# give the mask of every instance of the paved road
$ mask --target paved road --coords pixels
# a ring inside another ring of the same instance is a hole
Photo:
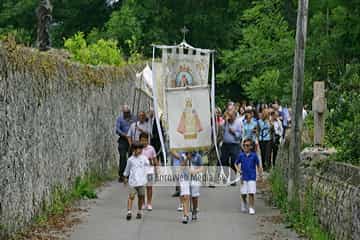
[[[143,219],[139,220],[134,218],[130,221],[125,220],[126,210],[127,191],[123,186],[116,182],[112,182],[100,192],[99,197],[83,218],[83,222],[75,228],[71,235],[70,239],[75,240],[142,240],[157,240],[198,239],[215,240],[241,239],[245,240],[266,239],[298,239],[295,234],[286,229],[281,225],[271,223],[271,221],[266,220],[278,215],[278,211],[265,206],[264,202],[260,199],[257,199],[257,214],[253,216],[246,214],[240,213],[239,195],[239,191],[238,187],[219,187],[214,189],[210,189],[205,187],[201,189],[199,220],[185,225],[180,222],[181,214],[176,211],[177,203],[177,198],[171,198],[172,188],[166,187],[158,187],[155,192],[152,212],[145,212]]]

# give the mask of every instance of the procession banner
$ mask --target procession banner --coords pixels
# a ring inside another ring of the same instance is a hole
[[[162,62],[165,69],[163,73],[165,78],[166,88],[171,88],[191,86],[207,86],[208,82],[209,66],[210,54],[199,50],[193,49],[175,48],[170,49],[163,49],[162,56]]]
[[[211,131],[212,133],[211,122],[209,88],[207,87],[194,87],[192,88],[181,88],[167,89],[166,94],[167,106],[168,128],[170,146],[170,150],[181,151],[208,150],[211,146]]]

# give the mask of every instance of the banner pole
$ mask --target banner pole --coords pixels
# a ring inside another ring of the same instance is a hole
[[[156,47],[154,45],[153,47],[152,67],[152,71],[153,89],[153,98],[154,112],[157,128],[159,135],[162,151],[163,155],[164,163],[165,168],[167,165],[167,161],[165,147],[162,130],[161,128],[159,116],[157,100],[157,89],[155,61],[155,51]]]
[[[215,109],[215,69],[214,65],[215,55],[213,52],[212,57],[212,69],[211,88],[211,103],[212,121],[212,125],[213,139],[217,157],[218,160],[221,167],[220,155],[219,152],[217,145],[217,136],[216,125],[215,114],[216,116]]]
[[[212,67],[211,86],[211,103],[212,123],[212,132],[215,149],[218,162],[221,169],[220,171],[220,175],[224,176],[224,172],[222,164],[220,158],[219,150],[217,144],[217,133],[216,128],[217,124],[215,118],[216,113],[215,110],[215,52],[213,52],[212,55]]]

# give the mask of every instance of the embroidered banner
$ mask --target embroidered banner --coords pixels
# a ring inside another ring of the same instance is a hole
[[[166,92],[167,108],[168,126],[170,145],[171,150],[181,151],[204,150],[209,149],[211,145],[211,123],[209,91],[208,87],[193,87],[185,90],[181,88],[177,89],[168,89]]]
[[[209,62],[210,57],[209,53],[205,53],[194,49],[173,48],[171,49],[163,49],[162,56],[162,62],[165,69],[164,70],[163,74],[167,88],[183,87],[190,86],[208,86]]]

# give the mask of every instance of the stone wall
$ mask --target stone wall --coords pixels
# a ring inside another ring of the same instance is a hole
[[[115,120],[119,113],[121,105],[125,103],[132,105],[134,100],[134,91],[136,79],[135,74],[142,66],[126,66],[121,68],[111,67],[95,67],[73,63],[55,54],[38,52],[37,50],[20,47],[10,43],[0,44],[0,239],[9,233],[16,231],[31,222],[45,203],[50,201],[52,189],[56,186],[61,186],[67,189],[71,187],[76,177],[95,170],[99,175],[104,174],[117,165],[117,154],[116,137],[114,133]],[[142,97],[140,107],[145,110],[149,105],[148,97]]]
[[[329,161],[329,156],[335,152],[328,149],[326,150],[314,148],[305,148],[301,154],[301,170],[299,187],[302,197],[308,189],[311,189],[315,202],[314,207],[320,222],[322,226],[334,236],[336,240],[350,240],[360,239],[360,169],[359,167],[339,162]],[[289,142],[287,138],[279,153],[278,167],[282,170],[284,178],[287,179],[288,173],[288,167]]]

